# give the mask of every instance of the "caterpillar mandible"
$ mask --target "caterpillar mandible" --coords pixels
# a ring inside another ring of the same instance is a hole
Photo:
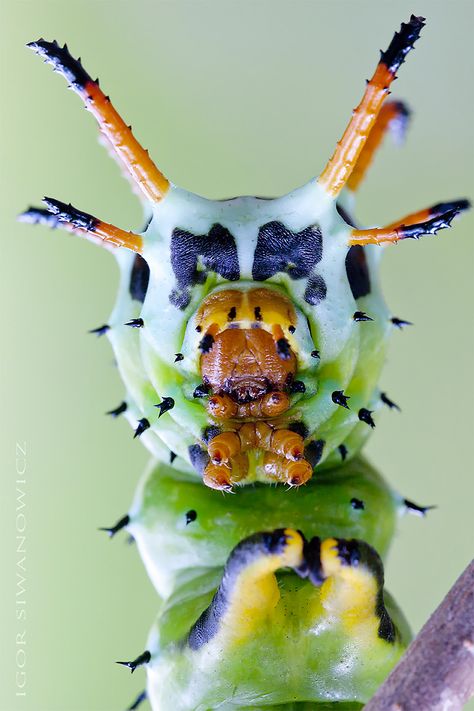
[[[173,186],[156,167],[101,90],[65,47],[41,39],[30,46],[67,79],[97,120],[109,147],[147,200],[148,222],[142,233],[129,233],[56,199],[45,198],[46,208],[30,208],[21,219],[62,227],[114,250],[122,280],[112,317],[100,330],[110,339],[127,392],[112,416],[125,415],[158,464],[146,479],[130,512],[110,532],[127,526],[134,535],[163,602],[146,651],[127,666],[148,665],[148,696],[154,709],[166,709],[291,707],[295,703],[321,704],[333,701],[361,704],[369,698],[404,649],[409,638],[403,618],[383,590],[382,555],[394,530],[372,531],[370,517],[392,519],[394,512],[411,506],[377,483],[371,507],[357,489],[377,478],[357,455],[375,426],[377,409],[396,405],[378,386],[387,338],[397,322],[384,304],[378,278],[379,246],[448,228],[456,215],[469,206],[466,199],[437,204],[382,228],[358,229],[353,220],[353,195],[389,125],[406,123],[406,108],[401,102],[385,101],[389,86],[424,25],[424,19],[414,16],[400,29],[382,56],[342,139],[321,176],[284,197],[273,199],[246,197],[223,201],[209,201]],[[158,556],[163,545],[173,553],[168,562]],[[216,502],[216,489],[235,495]],[[207,548],[214,535],[218,544],[210,554]],[[252,659],[252,674],[243,661]]]

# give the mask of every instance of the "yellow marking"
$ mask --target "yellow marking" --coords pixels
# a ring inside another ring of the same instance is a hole
[[[250,564],[239,574],[231,594],[226,611],[221,619],[219,637],[222,633],[227,639],[227,643],[237,643],[245,641],[262,622],[276,607],[280,598],[280,594],[277,581],[274,574],[276,570],[285,567],[296,567],[301,564],[303,551],[303,540],[300,534],[292,529],[285,529],[285,534],[287,538],[283,551],[277,554],[264,554]]]
[[[207,332],[211,325],[217,325],[217,333],[232,327],[248,329],[256,325],[270,333],[274,324],[280,325],[293,350],[296,348],[296,342],[289,330],[289,326],[296,326],[297,320],[293,305],[285,296],[269,289],[260,288],[247,291],[231,289],[225,290],[211,294],[203,303],[196,314],[196,325],[200,326],[203,333]],[[257,319],[255,311],[258,306],[261,320]],[[229,314],[235,309],[235,317],[229,320]]]
[[[370,645],[377,636],[380,620],[375,611],[378,588],[378,583],[372,572],[365,565],[360,564],[356,567],[344,564],[338,557],[336,540],[331,538],[323,541],[321,545],[321,561],[323,572],[327,578],[322,586],[320,594],[320,602],[327,616],[341,620],[342,624],[348,633],[363,640]]]

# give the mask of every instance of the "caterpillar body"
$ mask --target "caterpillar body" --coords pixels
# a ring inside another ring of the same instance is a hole
[[[143,197],[147,224],[141,232],[129,233],[57,199],[45,198],[46,208],[30,207],[19,219],[64,228],[114,252],[121,275],[116,304],[108,323],[94,331],[109,337],[125,388],[124,401],[108,414],[126,417],[152,455],[152,463],[142,479],[129,512],[107,531],[112,536],[125,527],[133,535],[158,595],[159,611],[144,653],[124,664],[132,670],[146,665],[149,683],[132,708],[147,695],[154,711],[224,709],[358,708],[368,700],[399,658],[411,638],[405,619],[383,586],[383,564],[399,515],[408,510],[422,514],[426,510],[395,494],[359,453],[374,428],[379,407],[398,407],[378,386],[390,332],[406,323],[393,316],[383,300],[378,274],[381,246],[445,229],[469,204],[465,199],[437,204],[384,227],[360,229],[354,223],[354,195],[387,129],[404,130],[409,112],[402,102],[385,100],[397,72],[424,26],[424,18],[414,16],[397,32],[381,58],[335,152],[320,177],[280,198],[239,197],[231,200],[211,201],[176,187],[163,176],[99,87],[66,47],[42,39],[28,45],[66,79],[96,119],[107,147]]]

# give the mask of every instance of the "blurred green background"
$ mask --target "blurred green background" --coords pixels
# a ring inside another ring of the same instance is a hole
[[[439,200],[474,195],[472,0],[453,3],[426,1],[234,1],[193,2],[5,0],[1,1],[1,202],[3,275],[2,354],[1,624],[0,711],[115,711],[125,708],[145,682],[142,670],[131,676],[113,660],[130,658],[142,651],[155,608],[154,594],[134,547],[127,545],[123,536],[111,541],[95,530],[125,514],[147,455],[124,421],[112,422],[102,414],[122,400],[122,390],[107,341],[87,335],[87,330],[106,322],[118,284],[115,262],[108,254],[72,236],[16,223],[15,214],[48,194],[128,229],[138,228],[142,219],[139,204],[98,142],[95,124],[63,82],[23,45],[41,36],[66,42],[100,83],[166,175],[175,183],[211,198],[242,194],[281,195],[319,173],[332,152],[379,56],[399,24],[413,12],[427,16],[428,24],[393,88],[393,95],[407,100],[414,110],[413,124],[402,152],[387,141],[359,195],[358,219],[365,224],[385,223]],[[404,495],[421,503],[440,506],[425,519],[403,519],[387,568],[387,582],[417,631],[470,559],[473,536],[473,331],[473,217],[468,214],[451,231],[386,250],[383,275],[387,299],[395,314],[416,324],[394,334],[383,385],[404,412],[384,412],[368,450],[373,462]],[[27,534],[25,572],[26,621],[16,617],[22,603],[16,604],[16,444],[26,448],[25,518]],[[26,697],[17,697],[17,664],[26,666]]]

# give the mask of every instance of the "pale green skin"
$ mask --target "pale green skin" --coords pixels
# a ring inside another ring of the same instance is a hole
[[[345,443],[350,458],[358,452],[372,429],[358,418],[359,408],[377,410],[380,405],[379,376],[385,357],[387,339],[392,327],[389,312],[383,300],[378,279],[378,265],[382,249],[378,246],[365,248],[371,283],[371,294],[354,301],[344,267],[350,228],[338,214],[334,203],[314,180],[284,197],[267,200],[247,196],[226,201],[211,201],[172,186],[162,202],[153,207],[152,221],[144,234],[143,256],[151,269],[150,280],[144,304],[132,300],[129,293],[130,273],[135,255],[127,250],[115,250],[121,273],[121,279],[116,305],[109,321],[111,328],[108,334],[126,390],[127,418],[135,429],[139,419],[146,417],[152,426],[142,436],[143,441],[158,460],[168,462],[170,449],[177,454],[176,468],[191,472],[188,448],[202,440],[203,429],[213,423],[206,410],[206,400],[192,398],[194,389],[202,380],[199,369],[200,352],[198,346],[201,335],[195,331],[194,314],[204,298],[217,289],[263,286],[288,295],[297,309],[298,369],[296,377],[306,384],[306,393],[292,395],[287,421],[303,420],[310,431],[309,438],[325,439],[325,446],[320,464],[333,465],[342,460],[336,447]],[[293,280],[285,273],[278,273],[264,282],[252,282],[252,260],[259,226],[276,219],[295,232],[317,223],[323,233],[323,256],[315,269],[326,281],[327,297],[316,306],[309,305],[303,297],[307,279]],[[178,227],[196,234],[206,234],[214,223],[220,223],[231,232],[237,244],[241,281],[226,281],[216,274],[209,273],[205,283],[193,286],[191,303],[183,312],[170,303],[169,295],[176,284],[170,261],[170,239],[172,230]],[[175,407],[159,419],[155,406],[165,396],[174,398]],[[350,398],[348,411],[332,402],[331,393],[342,389]],[[354,311],[364,311],[375,320],[368,322],[353,322]],[[145,328],[133,329],[123,324],[138,316],[144,320]],[[175,364],[175,353],[182,353],[185,359]],[[310,354],[316,348],[320,353],[320,359],[313,359]],[[311,324],[312,339],[305,319]]]
[[[320,589],[291,573],[278,574],[281,598],[277,608],[277,614],[269,613],[268,618],[255,633],[242,643],[228,647],[218,636],[196,651],[190,649],[185,640],[191,625],[209,604],[213,595],[216,578],[210,574],[191,584],[164,604],[150,633],[147,647],[153,656],[147,668],[148,694],[153,711],[203,711],[213,709],[293,708],[293,702],[301,700],[312,703],[303,708],[320,708],[319,702],[351,702],[347,709],[356,708],[370,698],[398,660],[410,639],[410,632],[405,619],[391,597],[385,592],[385,605],[398,630],[397,638],[393,644],[375,637],[370,644],[347,632],[337,618],[309,614],[310,607],[318,597]]]
[[[314,536],[363,539],[375,548],[382,557],[386,555],[399,517],[406,510],[402,498],[391,489],[374,469],[364,459],[356,458],[331,470],[316,471],[313,481],[298,490],[260,485],[238,488],[234,495],[224,496],[205,487],[191,475],[185,475],[164,464],[151,465],[138,486],[130,512],[129,532],[133,535],[149,575],[159,595],[166,599],[184,584],[212,570],[216,571],[219,577],[230,552],[240,541],[256,531],[288,527],[302,530],[308,539]],[[186,513],[190,510],[196,510],[197,519],[186,525]],[[354,509],[351,504],[352,497],[364,501],[364,509]]]

